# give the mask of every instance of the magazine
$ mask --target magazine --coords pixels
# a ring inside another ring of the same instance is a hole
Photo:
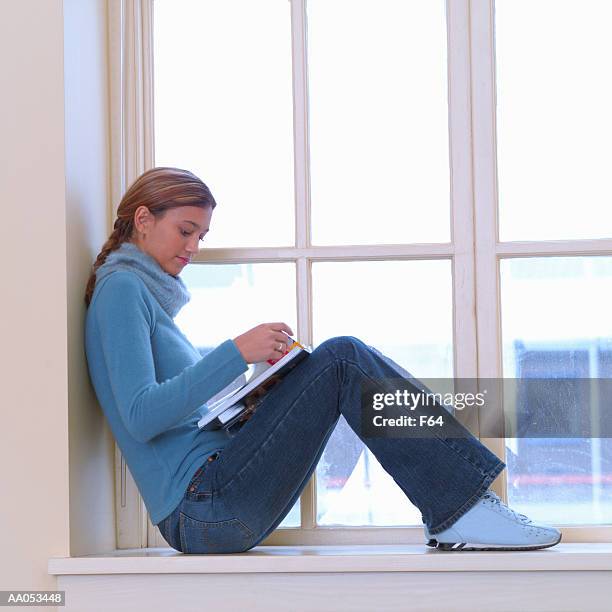
[[[256,364],[253,374],[245,384],[226,395],[209,406],[207,411],[198,422],[198,427],[203,430],[220,429],[226,429],[242,418],[259,397],[265,394],[269,388],[275,384],[312,352],[312,348],[305,346],[294,340],[288,347],[284,355],[276,361],[261,362]]]

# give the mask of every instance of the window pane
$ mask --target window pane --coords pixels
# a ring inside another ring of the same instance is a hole
[[[313,328],[315,345],[332,336],[345,335],[355,336],[377,349],[418,378],[453,377],[452,304],[452,282],[450,261],[445,260],[430,261],[382,261],[313,263]],[[317,523],[321,525],[421,525],[421,513],[409,501],[391,477],[341,417],[328,443],[317,468]]]
[[[609,288],[612,281],[612,257],[550,257],[501,260],[502,333],[504,378],[609,378],[612,374],[612,295]],[[608,523],[612,514],[612,438],[530,438],[507,439],[508,493],[510,505],[536,519],[561,524]],[[560,400],[556,417],[560,422],[586,415],[593,428],[610,406],[601,406],[594,395],[584,394],[581,400]],[[551,417],[544,412],[550,407],[527,397],[517,411],[518,419],[522,411],[537,422],[539,409],[542,419]]]
[[[294,241],[293,140],[291,58],[290,2],[274,0],[224,0],[154,0],[155,162],[156,166],[176,166],[192,170],[209,186],[219,206],[215,210],[207,244],[212,247],[293,245]]]
[[[425,242],[450,241],[446,18],[444,0],[308,0],[308,38],[311,195],[314,245]]]
[[[177,325],[195,346],[213,348],[229,338],[234,338],[262,322],[285,321],[295,332],[297,328],[296,307],[295,267],[294,263],[222,264],[191,264],[184,269],[181,276],[192,296],[190,302],[180,311],[175,320]],[[299,499],[279,527],[300,527],[300,507]]]
[[[497,146],[499,193],[500,240],[519,240],[597,238],[612,236],[611,188],[608,179],[612,156],[609,144],[612,137],[612,82],[608,77],[612,47],[609,25],[612,20],[612,2],[606,0],[495,0],[496,85],[497,89]]]

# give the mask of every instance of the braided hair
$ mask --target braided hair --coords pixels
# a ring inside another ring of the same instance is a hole
[[[97,269],[105,262],[109,254],[120,247],[122,243],[132,240],[134,229],[134,215],[139,206],[146,206],[155,217],[162,217],[168,209],[184,206],[209,207],[215,208],[216,203],[208,187],[197,177],[189,171],[175,168],[159,167],[146,171],[128,188],[119,205],[112,232],[103,246],[94,263],[86,286],[85,303],[89,306],[95,289]]]

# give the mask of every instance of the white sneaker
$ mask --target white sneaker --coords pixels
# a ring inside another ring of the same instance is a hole
[[[439,534],[430,535],[426,526],[424,528],[427,545],[442,550],[525,550],[546,548],[558,544],[561,539],[561,532],[552,526],[536,523],[526,516],[511,509],[492,491],[488,491],[480,501],[447,529]]]

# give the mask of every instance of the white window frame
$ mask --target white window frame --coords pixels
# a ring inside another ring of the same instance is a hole
[[[312,262],[388,259],[448,259],[452,263],[453,285],[454,371],[457,378],[498,378],[502,375],[499,275],[499,260],[510,256],[609,254],[612,250],[612,240],[498,242],[495,132],[493,0],[446,0],[448,60],[451,242],[391,245],[341,246],[312,246],[310,238],[310,220],[306,48],[306,0],[288,0],[291,4],[294,122],[295,246],[284,248],[211,248],[193,260],[219,263],[292,262],[296,264],[297,305],[297,337],[312,343]],[[109,0],[112,202],[110,229],[120,198],[127,186],[154,163],[153,64],[153,0]],[[301,495],[301,527],[276,529],[261,545],[286,545],[423,543],[422,527],[317,527],[315,473]],[[121,454],[116,445],[116,487],[117,541],[119,549],[166,545],[157,528],[152,525],[143,502]],[[612,526],[563,526],[563,542],[612,542]],[[504,439],[481,439],[500,458],[505,459]],[[502,498],[506,498],[506,470],[493,487]]]

